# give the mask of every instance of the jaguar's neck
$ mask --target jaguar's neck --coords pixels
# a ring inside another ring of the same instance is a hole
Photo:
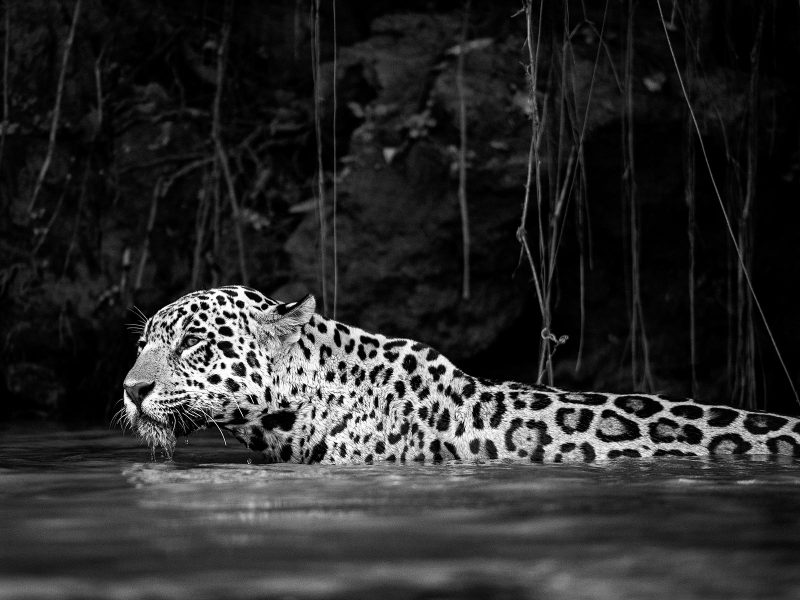
[[[375,419],[381,414],[388,414],[387,404],[397,401],[403,401],[413,393],[415,398],[423,400],[428,397],[452,392],[453,373],[461,374],[447,358],[423,344],[408,339],[390,338],[315,315],[303,329],[300,338],[287,356],[276,366],[273,381],[277,401],[300,407],[310,405],[329,412],[328,418],[342,412],[354,412],[370,415]]]

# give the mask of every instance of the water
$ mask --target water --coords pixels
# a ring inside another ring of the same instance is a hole
[[[800,462],[679,459],[628,460],[596,465],[382,465],[349,467],[247,464],[248,452],[236,442],[227,449],[212,434],[197,434],[177,450],[174,463],[154,462],[137,441],[113,431],[54,432],[0,431],[0,598],[167,598],[182,599],[227,598],[532,599],[795,599],[800,598]]]

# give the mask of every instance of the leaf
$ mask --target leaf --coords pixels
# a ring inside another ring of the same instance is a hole
[[[487,37],[485,38],[479,38],[472,40],[453,46],[446,51],[446,55],[457,56],[460,54],[466,54],[470,52],[487,48],[493,43],[493,39]]]

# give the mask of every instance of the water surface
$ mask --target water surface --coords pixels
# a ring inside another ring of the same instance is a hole
[[[148,450],[116,431],[65,432],[29,429],[0,431],[0,598],[167,598],[182,599],[229,598],[532,599],[800,599],[800,462],[763,460],[631,459],[592,465],[485,464],[321,466],[248,464],[249,453],[235,441],[226,449],[217,434],[196,434],[177,449],[174,462],[152,461]]]

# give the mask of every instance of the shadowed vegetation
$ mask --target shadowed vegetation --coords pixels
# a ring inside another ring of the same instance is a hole
[[[121,379],[134,355],[131,306],[149,314],[189,289],[241,282],[290,300],[312,291],[325,314],[391,335],[411,336],[436,346],[477,375],[554,383],[563,387],[658,391],[751,408],[794,413],[800,319],[791,293],[800,277],[797,261],[800,178],[797,64],[800,53],[800,7],[794,2],[503,2],[499,3],[314,0],[195,2],[9,1],[2,4],[3,76],[0,144],[0,395],[4,417],[108,420],[116,409]]]

